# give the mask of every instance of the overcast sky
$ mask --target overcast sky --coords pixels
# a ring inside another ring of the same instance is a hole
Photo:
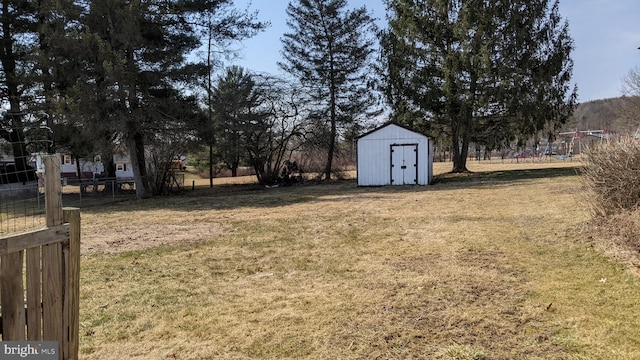
[[[621,96],[621,79],[633,68],[640,65],[640,0],[560,0],[560,14],[568,20],[571,34],[575,42],[575,49],[572,55],[574,61],[573,82],[578,85],[579,97],[580,102]],[[233,62],[250,70],[278,74],[279,70],[276,64],[280,59],[281,44],[280,37],[287,31],[285,10],[289,0],[253,0],[250,9],[259,11],[259,20],[270,21],[271,25],[267,30],[242,43],[241,58]],[[365,5],[379,21],[380,25],[384,26],[385,10],[382,0],[349,0],[350,6],[355,7]],[[249,0],[233,0],[238,8],[245,8]]]

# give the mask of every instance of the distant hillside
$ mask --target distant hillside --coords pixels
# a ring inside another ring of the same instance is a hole
[[[591,101],[579,104],[575,110],[573,115],[563,127],[563,131],[582,130],[610,130],[622,134],[635,132],[640,124],[639,112],[631,110],[640,106],[640,98],[626,97],[613,98]]]

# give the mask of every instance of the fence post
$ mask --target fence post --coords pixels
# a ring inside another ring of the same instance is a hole
[[[1,288],[2,292],[1,297],[3,328],[2,339],[5,341],[25,341],[25,319],[24,296],[24,290],[22,278],[23,258],[24,251],[20,251],[2,256],[1,263],[0,276]]]
[[[26,250],[26,283],[27,299],[26,303],[27,309],[27,340],[32,341],[42,341],[42,289],[41,266],[41,247],[31,248]]]
[[[77,360],[79,351],[80,239],[80,210],[75,208],[62,208],[62,191],[60,177],[60,160],[55,156],[46,156],[45,163],[46,226],[50,228],[2,239],[3,243],[0,262],[0,302],[2,313],[2,341],[21,341],[25,340],[36,341],[54,341],[58,343],[58,360]],[[23,278],[26,279],[26,305]],[[26,251],[26,270],[24,261]],[[65,221],[68,225],[60,226]],[[66,228],[66,233],[60,231]]]
[[[43,287],[42,305],[43,309],[43,341],[57,341],[60,347],[64,345],[63,328],[63,270],[62,261],[63,255],[61,242],[42,246],[42,265]],[[60,159],[54,155],[48,155],[44,157],[45,163],[45,192],[46,222],[47,227],[53,227],[63,223],[62,205],[61,196]],[[59,359],[63,360],[62,351],[59,351]]]
[[[60,171],[60,159],[54,155],[48,155],[44,157],[45,167],[45,181],[46,223],[47,227],[52,227],[63,223],[62,205],[62,201],[61,197],[62,191]]]
[[[69,223],[69,244],[68,251],[65,251],[66,276],[64,315],[65,342],[61,350],[65,360],[77,359],[79,351],[79,312],[80,290],[80,240],[81,229],[80,210],[77,208],[63,208],[63,219],[65,223]]]

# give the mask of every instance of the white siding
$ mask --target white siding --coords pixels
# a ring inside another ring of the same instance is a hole
[[[116,168],[115,174],[117,179],[124,179],[133,178],[134,174],[133,175],[133,170],[130,159],[128,154],[114,154],[113,158],[114,164]]]
[[[431,141],[428,137],[393,124],[382,127],[358,139],[357,146],[357,172],[358,186],[378,186],[391,185],[391,149],[392,145],[412,144],[417,144],[417,165],[418,169],[417,182],[420,185],[428,185],[432,180],[432,166],[433,158]],[[393,183],[398,183],[395,179]]]
[[[72,156],[68,154],[59,154],[61,161],[60,170],[62,174],[75,174],[75,176],[78,176],[77,172],[77,168],[76,159],[72,158]],[[88,161],[80,158],[80,171],[83,173],[87,173],[100,174],[104,172],[104,167],[101,161]]]

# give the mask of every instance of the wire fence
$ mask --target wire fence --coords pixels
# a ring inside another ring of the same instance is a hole
[[[90,179],[62,178],[62,185],[63,201],[66,206],[83,207],[98,206],[135,199],[135,185],[133,179],[125,178],[100,178]]]
[[[14,157],[11,164],[7,163],[0,175],[2,190],[0,194],[0,216],[3,225],[0,250],[1,275],[0,310],[0,336],[3,341],[49,341],[58,343],[58,359],[77,359],[79,339],[80,265],[80,211],[76,208],[62,208],[62,198],[60,168],[60,157],[55,155],[37,155],[28,157]],[[26,153],[19,148],[14,148],[14,153]]]
[[[0,236],[24,232],[41,228],[46,225],[45,213],[44,188],[42,179],[42,175],[38,175],[31,163],[30,157],[14,158],[13,161],[5,160],[0,168]]]
[[[51,138],[51,130],[46,126],[39,126],[34,114],[10,113],[5,112],[2,117],[3,135],[0,141],[0,237],[42,228],[46,226],[46,215],[44,195],[44,166],[41,154],[47,153],[52,143]],[[41,166],[38,170],[38,157]]]
[[[5,157],[0,163],[0,237],[2,237],[43,228],[46,224],[46,211],[44,181],[46,175],[39,165],[41,155],[32,155],[21,159]],[[62,192],[62,205],[74,207],[87,207],[105,205],[135,199],[135,187],[133,179],[101,178],[80,180],[76,178],[65,178],[61,178]],[[24,170],[16,170],[16,163],[20,162],[27,165]]]
[[[68,178],[62,178],[62,184],[63,202],[65,206],[82,207],[100,206],[132,200],[136,198],[136,191],[134,179],[127,177],[99,177],[91,179]],[[185,189],[185,177],[184,173],[176,172],[171,171],[165,178],[165,185],[169,193],[177,192]]]
[[[37,184],[26,184],[22,186],[8,186],[4,184],[0,186],[0,236],[27,231],[40,228],[45,225],[45,205],[43,191]]]

